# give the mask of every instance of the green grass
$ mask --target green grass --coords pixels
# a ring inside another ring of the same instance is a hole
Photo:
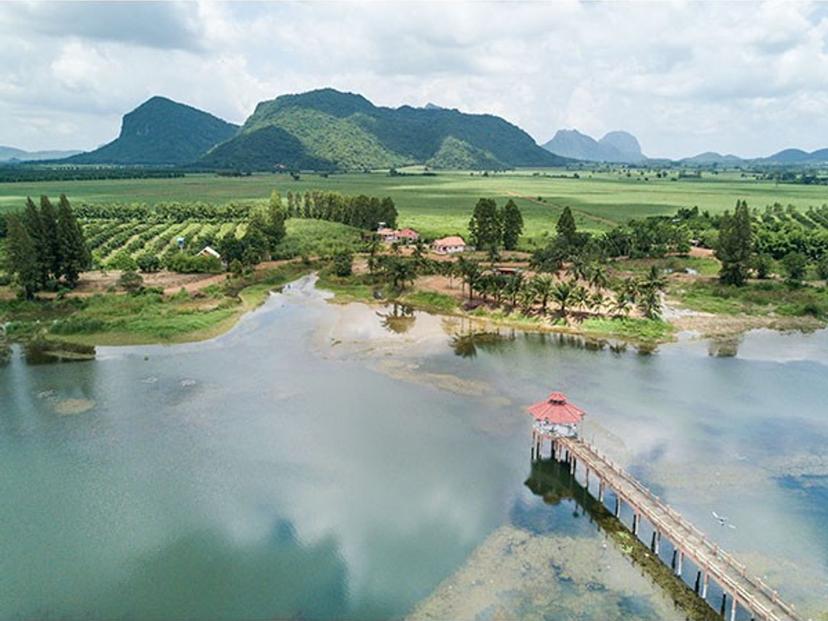
[[[330,256],[336,252],[345,249],[356,250],[361,238],[361,233],[359,229],[342,224],[328,221],[292,218],[286,221],[286,236],[273,252],[274,258],[290,258],[300,256]]]
[[[720,269],[720,263],[715,258],[691,257],[667,257],[656,259],[628,259],[612,262],[610,266],[613,272],[628,275],[645,276],[653,265],[664,271],[681,273],[690,268],[702,276],[712,276],[717,275]]]
[[[401,299],[402,302],[418,309],[436,313],[449,313],[456,312],[458,308],[458,304],[456,299],[449,295],[437,292],[429,291],[415,291],[405,295]]]
[[[688,308],[699,311],[718,314],[733,315],[743,314],[752,315],[767,315],[773,312],[777,315],[790,317],[811,316],[822,319],[828,319],[828,288],[811,286],[791,287],[783,283],[767,281],[763,282],[752,282],[743,287],[724,286],[712,279],[706,279],[671,287],[671,295]]]
[[[495,198],[501,204],[513,197],[523,212],[526,225],[524,247],[528,248],[554,232],[554,225],[564,206],[572,206],[579,227],[599,232],[634,217],[674,213],[678,208],[697,206],[714,214],[733,208],[737,198],[747,200],[750,207],[762,207],[772,203],[793,204],[802,210],[826,203],[824,187],[775,183],[740,177],[736,174],[705,175],[701,180],[683,180],[628,178],[615,173],[580,172],[581,178],[575,179],[567,171],[543,171],[535,177],[529,169],[485,177],[464,172],[442,172],[433,177],[415,176],[392,177],[383,172],[324,176],[306,173],[296,182],[286,175],[263,174],[237,178],[200,174],[171,179],[146,179],[13,183],[0,184],[0,211],[21,207],[27,196],[67,194],[72,201],[92,203],[195,201],[226,203],[267,198],[272,190],[300,192],[314,189],[393,197],[400,213],[399,225],[412,227],[429,237],[456,234],[466,235],[469,218],[476,200],[483,196]],[[569,178],[543,176],[565,172]]]
[[[609,319],[601,318],[590,318],[582,322],[579,327],[581,332],[586,335],[610,338],[616,338],[639,343],[656,343],[671,339],[675,329],[669,323],[659,320],[628,318]]]
[[[332,301],[336,303],[365,302],[370,302],[375,301],[373,292],[381,286],[370,283],[367,276],[360,276],[354,275],[347,277],[338,277],[324,271],[320,273],[317,286],[334,294]]]

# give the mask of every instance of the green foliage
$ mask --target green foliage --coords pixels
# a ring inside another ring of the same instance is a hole
[[[566,206],[563,210],[556,225],[556,233],[569,245],[573,245],[576,240],[576,232],[577,230],[575,221],[571,211],[570,207]]]
[[[448,136],[444,139],[436,153],[424,163],[429,167],[435,169],[446,169],[463,170],[478,169],[501,170],[509,168],[496,159],[492,154],[481,149],[476,148],[469,144],[452,136]]]
[[[161,268],[161,262],[157,255],[146,252],[136,257],[136,264],[140,271],[146,273],[151,273],[158,272]]]
[[[719,244],[716,250],[716,256],[722,263],[720,274],[721,283],[738,286],[742,286],[747,281],[753,247],[753,234],[751,218],[746,201],[737,201],[737,205],[733,216],[727,212],[722,216],[719,237]]]
[[[126,271],[133,271],[139,268],[137,261],[132,258],[128,253],[122,251],[115,254],[113,258],[109,259],[106,264],[107,269]]]
[[[818,277],[824,280],[828,280],[828,254],[826,254],[817,264],[816,268]]]
[[[523,131],[501,119],[490,115],[471,115],[452,110],[403,107],[395,109],[376,107],[364,98],[327,89],[291,95],[260,103],[238,136],[217,148],[203,160],[202,164],[256,170],[271,170],[276,163],[292,170],[305,168],[355,170],[399,167],[406,164],[430,162],[438,167],[460,165],[465,169],[470,163],[485,164],[484,168],[561,164],[563,159],[543,150]],[[261,159],[247,156],[253,148]],[[274,161],[271,152],[277,152],[281,159]],[[271,149],[260,146],[266,142]]]
[[[791,252],[783,258],[782,262],[786,272],[786,279],[789,284],[800,284],[804,278],[806,273],[808,262],[807,257],[801,253],[797,252]]]
[[[502,217],[503,225],[503,247],[507,250],[513,250],[517,248],[518,242],[523,230],[524,225],[522,215],[514,200],[509,199],[503,209]]]
[[[221,273],[224,268],[221,260],[213,256],[195,255],[190,255],[180,252],[174,254],[167,259],[166,264],[166,268],[172,271],[180,273]]]
[[[349,251],[340,251],[333,255],[333,271],[336,276],[341,277],[346,277],[351,275],[352,271],[353,254]]]
[[[35,242],[21,217],[17,215],[10,215],[6,218],[8,230],[6,246],[6,268],[9,273],[14,275],[15,280],[20,287],[25,298],[31,300],[40,286],[41,280],[41,271],[37,258]]]
[[[414,291],[404,296],[403,300],[405,303],[422,310],[437,313],[450,313],[457,311],[457,302],[454,297],[442,293],[430,291]]]
[[[476,205],[469,225],[470,243],[478,249],[496,249],[500,246],[503,235],[503,225],[501,215],[497,208],[496,202],[492,199],[480,198]]]
[[[115,140],[91,152],[74,156],[64,161],[74,164],[107,164],[140,165],[181,164],[193,162],[214,146],[232,137],[237,132],[237,127],[207,113],[162,97],[153,97],[123,117],[121,135]]]
[[[133,270],[125,270],[118,279],[118,286],[130,293],[135,293],[143,287],[143,279],[140,274]]]

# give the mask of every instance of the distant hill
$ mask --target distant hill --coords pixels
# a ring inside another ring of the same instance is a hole
[[[378,107],[360,95],[327,88],[300,94],[286,95],[259,103],[237,136],[214,148],[199,161],[199,166],[267,170],[277,167],[351,170],[396,167],[412,164],[427,164],[436,168],[509,168],[521,166],[552,166],[564,164],[567,160],[545,151],[523,130],[496,116],[471,114],[432,106],[417,108],[406,106],[395,108]]]
[[[0,146],[0,162],[19,162],[49,160],[60,159],[81,153],[79,150],[63,151],[58,150],[50,151],[34,151],[32,152],[12,147],[4,146]]]
[[[238,130],[237,126],[190,106],[157,96],[148,100],[124,116],[119,138],[93,151],[69,157],[63,162],[81,164],[152,165],[180,165],[195,161],[216,145],[233,137]]]
[[[723,155],[716,152],[704,152],[688,158],[683,158],[680,162],[684,164],[693,165],[737,165],[745,163],[743,159],[731,154]]]
[[[558,130],[552,140],[543,145],[543,148],[557,155],[586,161],[624,163],[638,163],[646,159],[642,152],[637,139],[631,133],[620,131],[609,132],[599,141],[574,129],[572,130]]]

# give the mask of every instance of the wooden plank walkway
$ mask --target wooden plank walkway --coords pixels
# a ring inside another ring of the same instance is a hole
[[[682,555],[691,559],[703,574],[703,588],[696,582],[696,590],[706,597],[708,579],[714,579],[731,600],[730,620],[735,619],[737,605],[751,612],[751,618],[773,621],[801,621],[800,617],[792,606],[781,601],[778,594],[759,578],[748,576],[745,566],[710,540],[692,524],[592,446],[580,438],[551,437],[553,444],[553,456],[571,464],[572,472],[576,472],[579,465],[583,468],[588,484],[590,476],[597,477],[599,484],[599,500],[603,500],[603,489],[610,489],[633,509],[634,516],[633,532],[637,534],[641,518],[648,519],[659,539],[667,537],[678,552],[677,574],[681,573]]]

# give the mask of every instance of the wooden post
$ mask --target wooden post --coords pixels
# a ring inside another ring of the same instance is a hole
[[[656,535],[654,553],[658,556],[660,552],[661,531],[656,531]]]
[[[650,545],[651,552],[658,554],[657,553],[657,548],[658,544],[657,539],[658,531],[654,530],[652,534],[651,543],[651,547]]]
[[[588,465],[585,469],[585,486],[588,492],[589,488],[589,484],[590,472]]]
[[[615,509],[614,513],[616,518],[620,518],[621,512],[621,501],[620,497],[616,491],[615,508]]]
[[[737,599],[735,597],[732,597],[730,617],[730,621],[735,621],[738,605]]]
[[[727,595],[724,591],[722,595],[722,600],[720,610],[720,614],[723,618],[724,617],[726,608]]]
[[[640,520],[640,514],[636,513],[634,513],[632,527],[632,531],[633,535],[637,536],[638,535]]]
[[[698,595],[700,590],[701,582],[701,575],[702,573],[700,569],[697,573],[696,580],[695,578],[694,592]]]
[[[599,482],[598,497],[599,502],[603,504],[604,498],[604,480],[599,478]]]
[[[676,574],[677,576],[681,576],[682,574],[683,556],[684,556],[683,551],[679,550],[678,551]]]
[[[708,590],[709,578],[709,574],[705,571],[702,583],[701,596],[703,600],[706,600]]]
[[[678,552],[676,548],[675,550],[674,548],[671,561],[671,569],[672,569],[674,573],[677,565],[677,556]]]

